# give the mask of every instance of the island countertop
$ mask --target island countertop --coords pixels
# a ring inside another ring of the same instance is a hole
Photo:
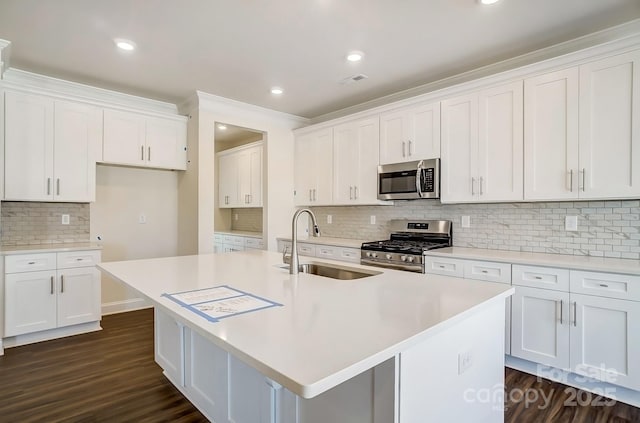
[[[514,292],[510,285],[474,281],[437,275],[428,275],[349,264],[350,267],[379,271],[380,275],[346,281],[306,274],[290,275],[281,266],[281,254],[256,250],[229,254],[213,254],[103,263],[99,267],[144,295],[157,307],[294,393],[305,398],[311,398],[377,365],[423,340],[472,315],[475,311],[503,300]],[[213,323],[162,295],[212,287],[226,285],[283,305],[231,317]],[[303,257],[302,262],[318,261],[344,266],[344,263],[328,260],[314,260]]]

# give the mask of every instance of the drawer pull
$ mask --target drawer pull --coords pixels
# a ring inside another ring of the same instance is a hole
[[[443,265],[439,265],[439,268],[443,269],[446,267]]]
[[[599,284],[600,287],[608,288],[609,286],[606,284]]]
[[[81,258],[77,258],[76,261],[82,261],[85,259]]]
[[[27,263],[30,265],[34,265],[36,263],[33,261]]]
[[[489,272],[486,270],[481,270],[481,272],[485,274]]]
[[[535,276],[536,281],[537,280],[541,280],[543,278],[540,276]]]

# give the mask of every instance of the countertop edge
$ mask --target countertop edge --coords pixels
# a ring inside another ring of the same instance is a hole
[[[71,243],[67,244],[49,244],[27,245],[8,246],[0,247],[0,256],[26,254],[46,253],[67,252],[89,250],[102,250],[103,248],[102,244],[92,243]]]

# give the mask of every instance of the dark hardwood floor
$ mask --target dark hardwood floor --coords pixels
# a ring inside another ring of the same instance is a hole
[[[177,422],[182,423],[207,421],[163,376],[161,370],[153,360],[153,311],[149,309],[103,317],[103,331],[8,349],[0,359],[0,422],[47,422]],[[576,395],[578,405],[564,404],[574,397],[572,389],[513,370],[506,369],[506,401],[505,422],[522,423],[554,422],[635,423],[640,422],[640,409],[623,404],[588,406],[584,405],[586,396]],[[592,402],[598,399],[591,395]]]

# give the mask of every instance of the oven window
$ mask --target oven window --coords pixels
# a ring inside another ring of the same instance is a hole
[[[379,175],[379,194],[408,193],[416,192],[416,170],[411,171],[407,171],[383,173]]]

